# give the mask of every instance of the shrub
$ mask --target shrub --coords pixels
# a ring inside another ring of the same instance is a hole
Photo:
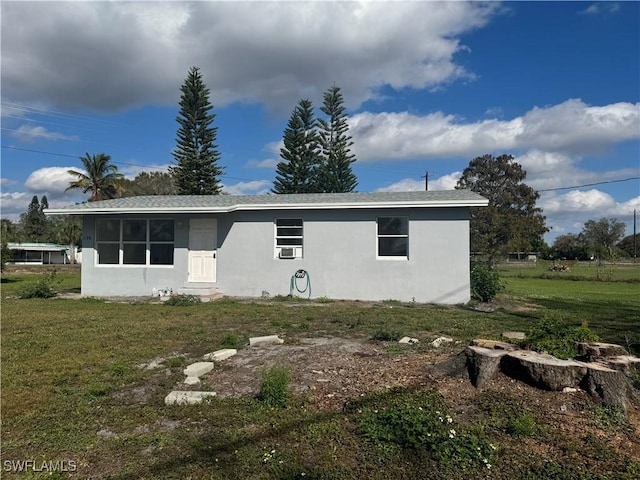
[[[200,297],[193,295],[180,294],[172,296],[164,302],[166,305],[175,306],[188,306],[195,305],[201,303]]]
[[[236,333],[228,332],[223,337],[220,343],[220,348],[238,349],[242,347],[243,343],[243,339]]]
[[[384,328],[385,329],[380,329],[375,331],[372,336],[372,340],[379,341],[397,341],[403,336],[397,331],[388,329]]]
[[[527,334],[527,340],[529,347],[533,350],[540,352],[546,352],[558,358],[565,359],[573,358],[578,355],[577,346],[577,342],[589,342],[598,341],[598,337],[588,326],[585,321],[578,327],[569,324],[562,320],[553,318],[545,317],[538,322]]]
[[[25,299],[34,298],[50,298],[56,295],[52,287],[54,283],[58,283],[62,280],[56,280],[56,271],[54,270],[50,272],[42,274],[38,281],[34,284],[28,285],[21,290],[18,297]]]
[[[482,302],[489,302],[493,300],[499,292],[505,288],[497,270],[493,270],[484,264],[477,264],[472,268],[470,277],[471,289],[471,293],[472,297]]]
[[[289,388],[291,377],[289,369],[283,366],[274,365],[266,368],[262,372],[262,381],[258,395],[258,399],[267,406],[273,408],[286,408],[289,398]]]

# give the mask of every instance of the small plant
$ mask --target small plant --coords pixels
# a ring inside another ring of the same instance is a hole
[[[471,271],[470,280],[472,297],[482,302],[490,302],[495,298],[498,293],[504,289],[504,285],[497,270],[493,270],[484,264],[476,264]]]
[[[402,336],[400,333],[394,330],[391,330],[384,328],[375,331],[372,336],[372,340],[379,341],[398,341]]]
[[[60,283],[61,280],[56,280],[56,270],[54,269],[53,271],[42,274],[38,281],[34,284],[29,285],[23,288],[18,297],[25,299],[34,298],[50,298],[56,295],[52,288],[54,283]]]
[[[286,408],[290,395],[289,388],[291,377],[290,370],[286,367],[277,365],[273,365],[262,370],[262,381],[258,395],[258,399],[267,406],[273,408]]]
[[[164,302],[166,305],[175,306],[188,306],[195,305],[201,303],[200,297],[194,295],[180,294],[178,295],[171,296],[168,300]]]
[[[546,352],[558,358],[565,359],[573,358],[578,355],[577,346],[577,342],[591,342],[599,340],[597,336],[584,321],[579,327],[573,326],[559,319],[546,317],[538,322],[527,334],[527,343],[531,349],[540,352]]]
[[[175,368],[184,366],[186,362],[184,358],[183,357],[175,356],[177,357],[172,357],[168,359],[164,362],[167,367],[171,368]]]
[[[529,413],[523,413],[515,417],[508,419],[506,425],[506,432],[514,436],[523,437],[534,437],[538,432],[538,426],[533,415]]]
[[[227,332],[223,337],[220,343],[220,347],[225,348],[234,349],[238,349],[242,347],[243,341],[242,337],[237,334],[232,332]]]

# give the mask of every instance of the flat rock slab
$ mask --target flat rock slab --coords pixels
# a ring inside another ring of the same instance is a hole
[[[431,345],[436,348],[438,348],[444,344],[444,343],[448,343],[453,342],[453,338],[449,337],[441,336],[443,337],[439,337],[431,342]]]
[[[580,384],[587,373],[587,367],[583,364],[575,361],[559,359],[550,355],[529,351],[518,350],[518,351],[507,352],[503,360],[502,371],[507,375],[545,389],[555,391],[561,391],[565,387],[574,387]]]
[[[189,377],[199,377],[213,370],[214,366],[214,362],[197,362],[190,365],[182,372]]]
[[[419,343],[419,340],[415,338],[410,338],[412,337],[404,336],[406,337],[402,337],[398,342],[398,343],[403,344],[415,344]]]
[[[237,354],[237,349],[222,349],[211,353],[205,354],[203,358],[206,360],[215,361],[221,361],[231,357]]]
[[[280,338],[276,335],[270,335],[268,336],[253,337],[249,339],[250,345],[251,346],[267,345],[282,344],[284,343],[284,340]]]
[[[505,338],[517,340],[524,340],[525,338],[525,332],[503,332],[502,335]]]
[[[196,404],[202,403],[204,399],[216,396],[216,392],[200,391],[171,391],[165,398],[165,405],[173,405]]]
[[[488,349],[508,351],[512,351],[518,349],[518,346],[505,342],[497,341],[493,340],[479,339],[474,339],[471,343],[472,346],[476,346],[481,347]]]

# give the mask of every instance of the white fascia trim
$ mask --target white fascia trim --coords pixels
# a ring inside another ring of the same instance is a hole
[[[488,200],[483,200],[412,202],[370,202],[336,203],[280,204],[240,204],[221,207],[129,207],[66,209],[47,209],[43,212],[48,215],[83,214],[110,214],[117,213],[122,214],[163,213],[227,213],[237,211],[282,210],[365,209],[378,208],[413,208],[456,207],[483,207],[488,205]]]

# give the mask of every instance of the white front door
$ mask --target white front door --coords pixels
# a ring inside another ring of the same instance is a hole
[[[217,229],[217,219],[191,219],[189,230],[189,282],[216,282]]]

